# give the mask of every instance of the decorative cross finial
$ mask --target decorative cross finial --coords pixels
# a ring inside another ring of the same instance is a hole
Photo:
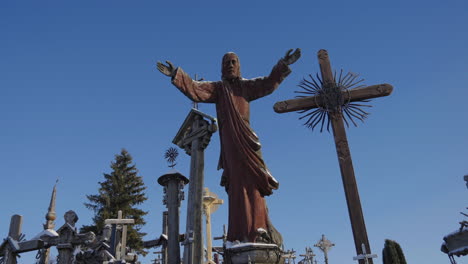
[[[172,168],[174,168],[177,163],[175,163],[176,159],[178,156],[178,150],[176,148],[170,147],[171,148],[167,149],[164,156],[168,163],[170,163],[169,167]]]
[[[325,235],[322,234],[322,237],[320,241],[316,244],[314,246],[319,248],[324,254],[325,262],[325,264],[328,264],[328,252],[331,248],[332,247],[336,245],[331,242],[331,241],[325,238]]]
[[[349,94],[349,89],[355,89],[364,88],[364,85],[357,85],[365,81],[362,79],[358,79],[359,74],[349,72],[344,75],[342,69],[338,77],[335,70],[332,83],[325,83],[317,73],[315,79],[312,74],[309,73],[310,81],[305,78],[302,80],[298,86],[304,90],[302,91],[295,91],[295,93],[304,94],[296,97],[303,98],[307,96],[318,96],[314,99],[323,103],[316,109],[311,111],[310,109],[299,111],[299,113],[307,113],[299,118],[300,119],[308,118],[304,125],[312,130],[321,123],[321,127],[320,132],[322,132],[326,121],[327,130],[329,131],[330,123],[330,118],[329,113],[341,111],[343,114],[343,120],[349,128],[349,121],[355,126],[357,125],[354,119],[359,119],[362,123],[369,113],[360,108],[362,107],[372,107],[368,105],[350,102],[350,96],[344,96]],[[360,100],[359,102],[369,102],[369,100]]]
[[[364,259],[365,263],[366,264],[370,263],[369,262],[369,259],[373,258],[377,258],[377,255],[375,254],[367,254],[365,245],[363,242],[362,247],[362,252],[364,253],[357,255],[359,256],[353,257],[353,260],[358,260]]]
[[[322,234],[322,236],[321,240],[319,240],[317,244],[314,245],[314,246],[319,248],[320,250],[324,252],[328,252],[330,248],[336,245],[329,240],[324,237],[326,236]]]

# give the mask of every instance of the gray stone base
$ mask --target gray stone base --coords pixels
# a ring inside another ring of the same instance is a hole
[[[282,264],[285,262],[281,257],[281,249],[277,245],[273,244],[249,243],[242,243],[225,249],[224,253],[224,260],[226,264]]]

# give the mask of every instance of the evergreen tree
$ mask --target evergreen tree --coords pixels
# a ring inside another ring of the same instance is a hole
[[[407,264],[405,257],[401,248],[399,244],[396,242],[392,240],[386,239],[385,242],[384,248],[382,252],[382,256],[383,262],[385,264]]]
[[[145,222],[143,218],[148,212],[136,208],[136,206],[142,204],[147,198],[144,192],[146,188],[143,182],[142,177],[137,175],[138,171],[132,161],[131,155],[123,148],[120,154],[115,155],[115,161],[111,162],[112,173],[103,173],[105,181],[99,183],[100,187],[97,195],[86,195],[89,202],[85,202],[85,206],[89,209],[94,211],[95,215],[93,218],[94,225],[87,226],[83,226],[80,231],[85,232],[92,231],[96,234],[100,234],[104,227],[104,219],[116,219],[118,211],[121,210],[123,218],[135,219],[135,225],[128,225],[127,240],[127,246],[134,250],[139,254],[145,255],[148,253],[144,251],[142,237],[147,234],[140,231]]]

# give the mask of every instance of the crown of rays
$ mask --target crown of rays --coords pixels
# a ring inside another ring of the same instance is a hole
[[[299,119],[301,120],[307,118],[307,120],[303,125],[312,130],[318,125],[320,124],[320,132],[322,132],[326,122],[326,128],[329,132],[330,124],[330,113],[340,111],[342,112],[343,120],[348,128],[350,121],[354,126],[358,126],[354,119],[359,119],[362,123],[369,113],[363,110],[362,107],[371,107],[373,106],[360,103],[364,103],[371,102],[367,99],[353,102],[343,100],[343,92],[349,92],[349,89],[353,89],[365,87],[362,83],[365,79],[359,79],[359,74],[349,72],[344,75],[342,69],[337,79],[336,70],[334,73],[334,83],[329,87],[324,86],[324,84],[318,73],[317,73],[315,77],[309,74],[310,81],[304,77],[298,86],[304,90],[299,91],[295,91],[295,93],[304,94],[295,97],[300,98],[312,96],[316,96],[315,99],[321,98],[323,103],[316,109],[309,109],[298,111],[299,114],[304,114]]]
[[[178,155],[178,150],[176,148],[172,147],[168,148],[170,149],[167,149],[164,155],[164,156],[168,163],[170,163],[169,167],[174,168],[176,164],[175,162]]]

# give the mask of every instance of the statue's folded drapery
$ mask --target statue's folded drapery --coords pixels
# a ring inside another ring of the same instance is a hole
[[[282,243],[281,236],[270,223],[264,196],[272,194],[272,189],[277,189],[279,184],[270,173],[263,160],[260,150],[261,146],[257,136],[250,126],[250,115],[249,102],[272,93],[291,71],[284,61],[280,60],[273,68],[269,76],[252,79],[239,78],[214,82],[195,81],[179,67],[172,79],[172,83],[189,98],[196,102],[215,103],[219,125],[219,131],[221,146],[219,169],[223,169],[221,185],[225,186],[229,199],[228,241],[253,242],[258,241],[258,228],[264,229],[272,242],[278,244]]]

